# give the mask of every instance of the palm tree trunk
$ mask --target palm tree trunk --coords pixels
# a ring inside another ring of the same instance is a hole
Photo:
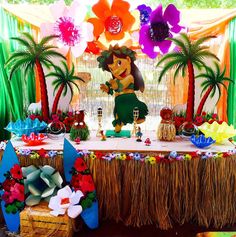
[[[54,100],[52,110],[52,114],[55,114],[57,111],[58,104],[62,93],[65,85],[63,84],[62,84],[57,92],[56,96]]]
[[[210,86],[202,98],[200,102],[197,110],[197,114],[200,115],[201,115],[203,108],[205,103],[213,88],[213,86]]]
[[[191,122],[193,121],[194,109],[195,85],[194,71],[192,62],[189,59],[187,64],[188,68],[188,74],[189,78],[188,91],[187,110],[186,108],[186,121]]]
[[[44,72],[41,64],[37,58],[36,61],[36,67],[38,74],[40,85],[41,98],[42,116],[43,120],[47,122],[49,119],[49,107],[48,98],[46,82]]]

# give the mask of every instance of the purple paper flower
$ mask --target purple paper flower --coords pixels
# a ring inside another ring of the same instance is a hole
[[[176,151],[171,151],[169,155],[169,158],[176,158],[178,154],[177,153]]]
[[[142,47],[142,51],[146,54],[151,58],[156,58],[159,50],[163,54],[167,53],[170,47],[172,42],[170,40],[166,40],[167,37],[172,38],[174,33],[179,33],[183,27],[179,26],[180,18],[180,12],[173,4],[169,4],[163,14],[162,8],[161,3],[150,15],[150,24],[145,24],[141,27],[139,36],[139,42]]]
[[[138,160],[137,161],[141,159],[141,155],[140,154],[136,152],[136,154],[135,152],[133,156],[134,160]]]
[[[140,5],[136,8],[139,10],[140,14],[140,20],[141,26],[145,24],[149,23],[150,19],[150,15],[152,11],[151,7],[147,6],[144,4]]]
[[[57,151],[54,151],[52,150],[48,152],[48,154],[50,158],[54,158],[57,154]]]

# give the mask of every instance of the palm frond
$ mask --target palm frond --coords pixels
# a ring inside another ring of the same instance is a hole
[[[215,94],[216,90],[216,87],[218,86],[214,86],[211,92],[210,97],[213,98]]]
[[[181,73],[183,69],[184,71],[184,64],[180,64],[180,66],[179,64],[175,71],[174,76],[174,85],[176,80],[176,79],[180,72],[181,70]]]
[[[36,49],[36,42],[31,34],[27,32],[23,32],[22,35],[30,42],[34,49],[35,47]]]
[[[206,37],[202,37],[198,39],[193,43],[195,47],[200,45],[205,42],[209,40],[209,39],[216,38],[216,36],[204,36]]]
[[[201,98],[202,96],[202,94],[208,89],[208,85],[204,85],[206,86],[203,86],[200,96]]]
[[[188,54],[188,49],[187,51],[186,46],[182,40],[177,38],[166,38],[168,39],[175,43],[176,47],[177,45],[185,55]]]
[[[194,56],[194,60],[196,58],[203,59],[209,57],[216,59],[218,62],[219,60],[219,59],[215,54],[210,52],[211,51],[203,50],[205,51],[201,51],[197,52]]]
[[[191,49],[191,41],[187,34],[185,33],[180,33],[180,37],[184,42],[186,46],[185,46],[187,50],[188,53]]]
[[[64,89],[63,96],[65,97],[67,93],[68,88],[67,90],[67,88],[69,87],[65,86]],[[67,85],[68,85],[68,84],[67,83]]]
[[[73,77],[73,76],[75,72],[75,68],[74,63],[72,63],[72,67],[70,73],[69,72],[70,75],[68,76],[72,77]]]
[[[65,56],[60,53],[53,50],[46,50],[48,51],[43,51],[40,55],[41,58],[48,57],[58,57],[63,59],[66,60]]]
[[[170,59],[180,58],[178,59],[182,60],[183,56],[181,53],[179,53],[173,52],[175,53],[170,53],[163,56],[157,64],[156,67],[160,66],[163,62],[168,61]]]
[[[55,93],[61,85],[59,82],[58,84],[56,84],[54,88],[53,95],[55,95]]]
[[[40,46],[43,46],[52,40],[56,38],[58,38],[58,36],[56,35],[51,35],[47,36],[41,39],[41,41],[39,43]]]
[[[165,64],[165,65],[161,71],[161,72],[158,78],[158,82],[161,83],[159,82],[163,79],[162,78],[166,72],[174,67],[178,67],[178,65],[182,63],[181,61],[177,60],[173,60],[169,62]]]
[[[72,84],[68,84],[71,94],[70,102],[71,104],[72,99],[74,94],[73,89],[71,85]]]
[[[71,81],[71,85],[72,84],[75,86],[79,93],[80,91],[79,86],[73,81]],[[70,85],[70,84],[69,83],[69,85]]]
[[[28,41],[20,37],[11,37],[12,40],[16,41],[21,45],[26,47],[27,48],[31,48],[32,46]]]

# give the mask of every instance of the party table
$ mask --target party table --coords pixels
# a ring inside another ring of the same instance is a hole
[[[184,224],[193,221],[202,226],[213,226],[219,228],[227,224],[236,224],[236,155],[235,148],[229,141],[222,144],[213,144],[209,149],[198,149],[188,141],[178,138],[173,142],[162,142],[157,140],[154,130],[146,133],[142,140],[150,138],[151,146],[146,146],[144,142],[137,142],[135,138],[108,138],[104,142],[92,132],[89,141],[83,141],[79,144],[72,143],[77,150],[83,154],[93,175],[96,186],[100,212],[100,219],[111,219],[117,221],[123,221],[126,225],[135,226],[154,224],[163,229],[171,228],[174,223]],[[63,173],[63,139],[55,140],[46,139],[44,145],[29,147],[20,140],[13,137],[12,142],[23,167],[31,164],[40,165],[50,164]]]

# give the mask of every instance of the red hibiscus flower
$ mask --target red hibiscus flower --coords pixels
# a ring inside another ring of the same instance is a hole
[[[13,178],[16,179],[22,179],[23,177],[21,167],[17,164],[16,164],[11,168],[10,172]]]
[[[72,176],[71,185],[74,189],[75,191],[79,190],[80,186],[80,182],[82,179],[82,175],[80,174],[76,174]]]
[[[16,184],[10,189],[12,197],[15,200],[19,200],[17,201],[23,202],[24,200],[24,185],[18,183],[14,183]]]
[[[101,158],[105,155],[101,152],[95,152],[95,154],[98,160],[99,159],[103,159]]]
[[[11,187],[14,186],[15,182],[16,183],[14,179],[6,179],[3,183],[2,185],[3,189],[4,190],[8,192],[9,192]]]
[[[38,152],[38,153],[40,156],[40,157],[44,158],[46,155],[46,150],[43,148],[41,148]]]
[[[88,192],[93,192],[95,190],[95,186],[92,178],[91,175],[84,175],[83,174],[82,179],[80,182],[80,189],[84,194]]]
[[[82,158],[77,158],[74,165],[74,168],[79,172],[85,171],[87,168],[86,164]]]

